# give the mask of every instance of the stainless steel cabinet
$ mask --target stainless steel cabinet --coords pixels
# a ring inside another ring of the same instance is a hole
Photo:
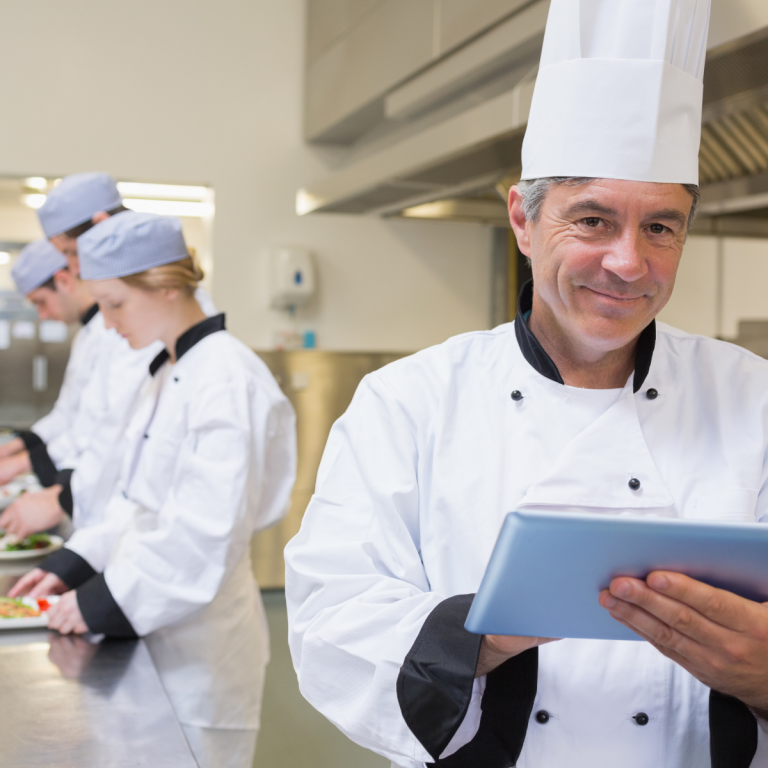
[[[77,329],[71,329],[57,340],[45,341],[36,311],[17,294],[13,292],[0,291],[0,427],[25,428],[50,411],[58,395],[69,356],[72,336]]]
[[[314,491],[317,472],[331,426],[346,410],[359,383],[365,375],[403,356],[403,354],[325,352],[313,350],[289,352],[258,352],[275,376],[296,410],[298,446],[298,473],[289,513],[282,523],[257,535],[252,544],[253,569],[261,588],[276,588],[284,586],[284,569],[283,550],[290,539],[298,532],[304,512]]]
[[[385,0],[376,4],[320,55],[309,62],[306,83],[306,135],[311,140],[336,141],[343,143],[359,132],[358,122],[368,120],[365,110],[391,88],[429,63],[433,56],[434,27],[433,0]],[[308,32],[308,40],[326,40],[331,32]],[[322,5],[334,6],[338,1],[325,0]],[[320,0],[316,0],[318,10],[310,19],[319,17]],[[373,108],[382,111],[379,104]]]
[[[341,37],[345,35],[374,7],[381,4],[386,0],[307,0],[307,61],[312,62]]]
[[[485,29],[526,5],[530,4],[531,0],[440,0],[439,27],[439,43],[440,55],[443,55],[460,44],[465,42]]]

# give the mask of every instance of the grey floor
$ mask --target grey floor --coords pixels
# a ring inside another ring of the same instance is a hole
[[[389,768],[389,761],[354,744],[305,701],[299,691],[287,643],[287,621],[284,593],[280,591],[264,592],[263,597],[270,628],[271,644],[271,661],[267,672],[260,733],[257,748],[254,768]]]

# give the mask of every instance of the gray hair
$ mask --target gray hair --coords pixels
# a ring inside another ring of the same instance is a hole
[[[578,186],[593,182],[595,178],[587,177],[546,177],[530,180],[520,181],[517,186],[521,196],[521,207],[527,220],[535,222],[539,219],[542,205],[550,189],[556,185]],[[693,201],[687,224],[686,236],[690,231],[696,215],[700,197],[700,191],[698,185],[692,184],[684,184],[682,185],[691,196]]]

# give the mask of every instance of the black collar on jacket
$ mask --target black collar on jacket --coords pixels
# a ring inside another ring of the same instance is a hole
[[[178,360],[204,338],[216,332],[225,330],[225,313],[209,317],[185,331],[176,341],[176,360]],[[167,349],[163,349],[152,361],[149,368],[150,375],[154,376],[170,356]]]
[[[99,311],[99,305],[95,302],[82,316],[80,320],[81,324],[85,326],[92,320]]]
[[[533,280],[528,280],[522,287],[519,295],[515,331],[516,337],[521,350],[527,362],[539,373],[547,378],[560,384],[564,384],[562,377],[555,364],[528,326],[526,317],[532,308],[533,292]],[[655,319],[640,334],[637,347],[633,385],[633,391],[638,393],[649,373],[655,346],[656,334]]]

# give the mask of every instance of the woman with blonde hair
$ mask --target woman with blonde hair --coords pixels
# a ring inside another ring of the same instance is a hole
[[[62,593],[61,601],[49,611],[49,626],[63,633],[93,633],[116,637],[145,637],[156,667],[201,766],[251,766],[260,714],[260,701],[268,649],[267,629],[259,591],[252,574],[249,545],[252,533],[278,520],[285,512],[295,475],[295,430],[293,410],[264,363],[253,352],[225,331],[224,315],[206,318],[193,294],[202,274],[188,251],[177,219],[124,211],[99,224],[78,239],[81,273],[99,304],[107,322],[137,350],[159,339],[166,347],[151,363],[148,379],[128,431],[129,448],[125,455],[118,492],[111,498],[102,523],[76,532],[64,548],[19,582],[14,594],[44,595]]]

